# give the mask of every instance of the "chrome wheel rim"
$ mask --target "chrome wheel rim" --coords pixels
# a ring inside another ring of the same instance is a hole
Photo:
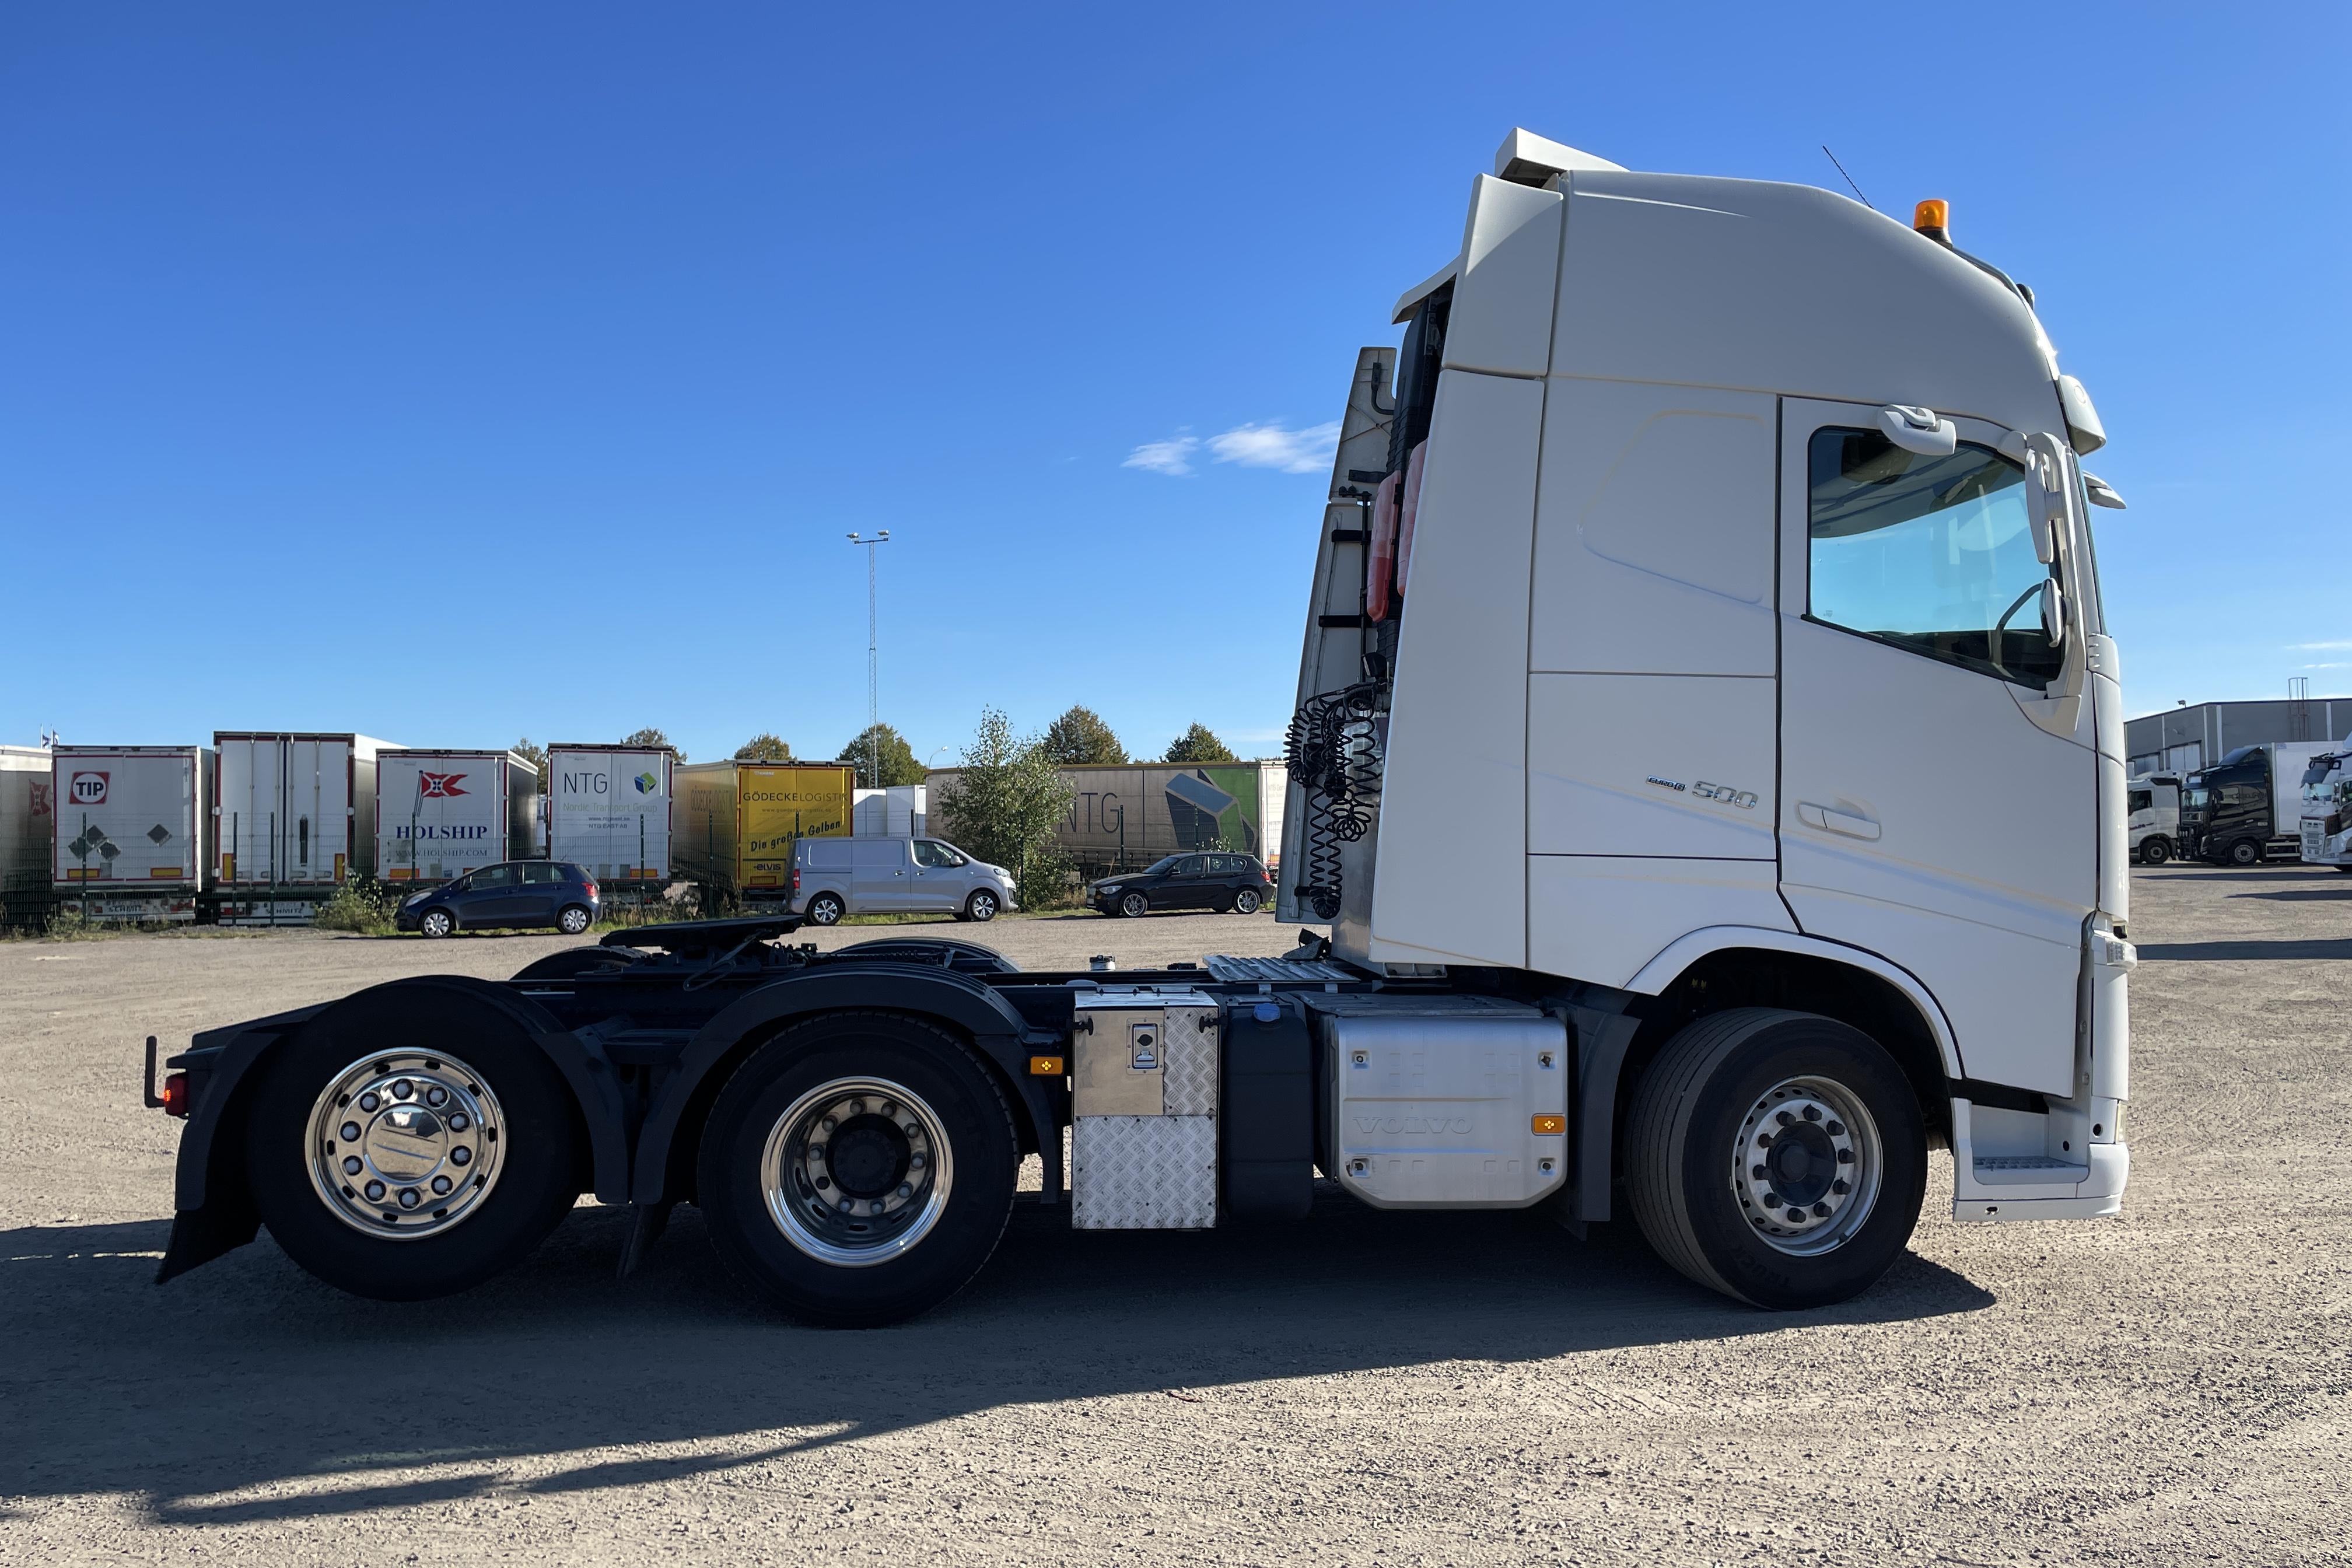
[[[1149,902],[1141,894],[1130,893],[1124,896],[1119,903],[1122,914],[1130,917],[1139,917],[1147,911]]]
[[[1259,898],[1255,892],[1244,890],[1238,893],[1235,898],[1234,906],[1237,911],[1244,914],[1255,913],[1259,906]]]
[[[1783,1080],[1758,1098],[1747,1110],[1731,1151],[1731,1187],[1751,1228],[1768,1246],[1790,1256],[1815,1256],[1834,1250],[1859,1232],[1874,1210],[1883,1179],[1884,1159],[1880,1134],[1861,1097],[1833,1079],[1806,1075]]]
[[[931,1233],[944,1210],[952,1184],[952,1152],[939,1115],[919,1097],[898,1083],[867,1077],[830,1079],[801,1095],[775,1122],[763,1147],[760,1173],[763,1200],[777,1228],[800,1251],[827,1266],[869,1268],[905,1256]]]
[[[331,1213],[352,1228],[386,1239],[416,1239],[446,1232],[476,1213],[495,1186],[503,1165],[505,1121],[499,1102],[481,1076],[465,1063],[446,1056],[406,1052],[370,1056],[350,1065],[333,1079],[315,1101],[307,1128],[309,1170],[314,1191]]]

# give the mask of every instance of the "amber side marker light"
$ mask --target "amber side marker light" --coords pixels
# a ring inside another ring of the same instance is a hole
[[[1531,1133],[1538,1135],[1563,1135],[1566,1129],[1566,1120],[1563,1114],[1538,1114],[1531,1117]]]
[[[1065,1058],[1058,1056],[1034,1056],[1029,1058],[1029,1073],[1033,1076],[1062,1076],[1065,1072]]]
[[[176,1118],[185,1118],[191,1113],[189,1077],[184,1073],[173,1073],[165,1078],[161,1093],[162,1108],[167,1115]]]

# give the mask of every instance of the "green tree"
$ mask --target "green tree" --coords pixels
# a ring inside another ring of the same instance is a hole
[[[754,736],[733,752],[733,760],[740,762],[772,763],[788,763],[793,760],[790,745],[772,732],[761,732]]]
[[[524,735],[509,749],[529,760],[538,773],[540,793],[547,794],[549,786],[548,762],[546,749],[534,744]]]
[[[1055,827],[1067,817],[1076,792],[1061,776],[1040,737],[1016,737],[1004,713],[984,707],[976,737],[962,752],[960,774],[929,803],[958,846],[983,860],[1006,867],[1024,883],[1034,868],[1043,879],[1060,862],[1054,849]],[[1024,886],[1022,898],[1033,907],[1046,901]]]
[[[1240,760],[1214,733],[1196,721],[1184,733],[1171,743],[1163,759],[1168,763],[1230,763]]]
[[[1073,706],[1048,727],[1043,742],[1047,753],[1056,763],[1064,766],[1121,764],[1130,760],[1114,731],[1092,710],[1083,706]]]
[[[687,753],[669,741],[664,731],[657,728],[646,727],[635,731],[624,737],[616,743],[626,746],[667,746],[675,752],[677,763],[683,763],[688,761]]]
[[[875,788],[923,783],[928,774],[901,733],[889,724],[880,722],[862,731],[845,745],[836,762],[856,768],[857,787]]]

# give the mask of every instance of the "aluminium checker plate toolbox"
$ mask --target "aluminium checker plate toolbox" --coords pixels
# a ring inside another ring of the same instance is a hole
[[[1218,1004],[1198,992],[1117,987],[1082,993],[1076,1002],[1078,1026],[1073,1044],[1072,1224],[1088,1229],[1202,1229],[1216,1224],[1217,1185]]]

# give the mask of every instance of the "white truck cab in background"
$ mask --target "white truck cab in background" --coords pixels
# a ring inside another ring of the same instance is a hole
[[[2086,393],[2060,368],[2025,289],[1949,244],[1942,203],[1923,203],[1916,229],[1816,187],[1637,172],[1518,131],[1474,185],[1460,253],[1398,302],[1404,346],[1360,353],[1327,512],[1293,728],[1281,913],[1333,921],[1333,956],[1399,975],[1440,973],[1470,986],[1559,987],[1551,1005],[1586,1031],[1624,1019],[1619,1169],[1654,1242],[1694,1277],[1753,1296],[1728,1273],[1776,1274],[1864,1243],[1844,1189],[1794,1209],[1723,1120],[1744,1096],[1769,1122],[1777,1095],[1833,1122],[1891,1063],[1917,1103],[1875,1110],[1880,1152],[1838,1152],[1872,1167],[1882,1208],[1913,1178],[1906,1116],[1953,1149],[1956,1217],[2000,1220],[2113,1214],[2126,1181],[2127,840],[2117,652],[2103,621],[2088,506],[2123,503],[2078,463],[2105,440]],[[1506,799],[1468,816],[1457,798],[1465,764]],[[1607,1215],[1607,1181],[1587,1167],[1580,1216]],[[1956,747],[1976,763],[1964,772],[1919,765]],[[1706,1239],[1742,1225],[1760,1248]],[[1704,1132],[1703,1163],[1678,1152]]]
[[[2174,857],[2179,839],[2181,780],[2179,774],[2153,773],[2128,780],[2127,790],[2129,847],[2132,858],[2142,865],[2162,865]]]
[[[2300,784],[2301,808],[2298,826],[2301,860],[2306,864],[2329,866],[2340,871],[2352,871],[2352,736],[2341,747],[2316,754],[2308,761]]]

